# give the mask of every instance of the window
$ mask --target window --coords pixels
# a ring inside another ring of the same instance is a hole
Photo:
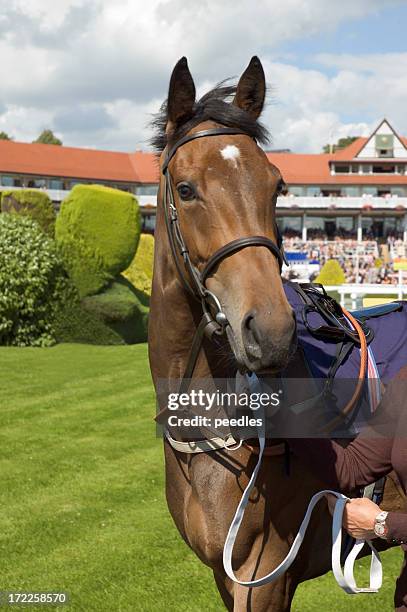
[[[280,224],[281,230],[283,234],[287,234],[291,236],[301,236],[302,221],[302,217],[282,217]]]
[[[371,169],[371,165],[367,164],[363,164],[362,166],[362,170],[363,174],[367,174],[371,173],[372,167]]]
[[[306,188],[306,194],[307,196],[316,197],[321,195],[321,191],[320,187],[311,186]]]
[[[29,180],[28,179],[27,186],[29,188],[42,188],[46,187],[46,179],[34,178]]]
[[[350,171],[350,166],[348,165],[335,165],[335,172],[338,173],[349,173]]]
[[[336,223],[338,230],[344,230],[342,231],[352,232],[354,229],[354,218],[352,217],[337,217],[336,219]]]
[[[301,186],[289,186],[288,189],[288,195],[300,196],[304,196],[305,194],[305,188]]]
[[[148,185],[141,185],[136,187],[136,194],[139,195],[157,195],[158,191],[158,185],[156,184]]]
[[[392,149],[380,149],[378,153],[378,156],[381,157],[393,158],[394,154]]]
[[[341,194],[341,192],[339,188],[333,187],[335,188],[326,188],[322,190],[322,196],[327,197],[339,197]]]
[[[407,188],[403,187],[399,186],[401,187],[391,187],[391,193],[392,195],[396,195],[400,197],[405,197],[407,194]]]
[[[355,174],[359,173],[359,165],[355,164],[354,163],[351,167],[351,172]]]
[[[2,186],[14,186],[14,178],[10,176],[5,176],[4,174],[1,178],[1,182]]]
[[[352,197],[358,197],[359,195],[359,188],[355,186],[345,186],[347,187],[342,187],[342,194],[343,196]]]
[[[323,231],[325,227],[325,220],[323,217],[311,216],[307,215],[305,222],[307,229],[321,230]]]
[[[51,179],[49,182],[49,188],[52,189],[56,190],[60,190],[64,189],[63,181],[60,179]]]
[[[395,174],[395,169],[396,171],[395,165],[388,164],[384,164],[378,165],[379,164],[374,164],[372,170],[373,168],[373,173],[382,174]]]
[[[362,189],[362,195],[368,195],[376,197],[377,195],[377,187],[371,186],[363,186]]]

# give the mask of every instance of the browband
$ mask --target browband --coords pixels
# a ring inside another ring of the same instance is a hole
[[[165,174],[167,170],[169,163],[179,147],[193,140],[208,136],[219,135],[248,135],[244,131],[234,128],[220,127],[222,128],[213,128],[196,132],[185,136],[175,143],[170,149],[162,166],[162,173]]]

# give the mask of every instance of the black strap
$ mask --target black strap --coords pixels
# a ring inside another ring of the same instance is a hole
[[[242,249],[253,246],[263,246],[269,249],[279,262],[280,269],[281,269],[283,260],[280,250],[276,244],[270,239],[264,236],[250,236],[237,239],[230,242],[216,251],[209,259],[201,272],[201,281],[204,283],[215,267],[224,259]]]

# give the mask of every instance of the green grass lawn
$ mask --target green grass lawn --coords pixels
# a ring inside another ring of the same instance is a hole
[[[99,611],[197,612],[218,611],[223,609],[212,580],[211,572],[197,560],[181,540],[168,514],[164,497],[162,443],[155,438],[153,393],[148,366],[146,345],[107,347],[60,345],[49,349],[0,348],[0,459],[1,481],[0,544],[1,590],[66,591],[70,594],[70,610]],[[296,612],[332,610],[391,610],[393,585],[400,566],[400,551],[390,551],[384,555],[385,585],[380,595],[350,597],[342,593],[330,575],[309,582],[298,589],[293,608]]]

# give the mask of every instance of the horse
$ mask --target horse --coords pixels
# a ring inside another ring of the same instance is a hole
[[[267,129],[258,121],[264,105],[266,90],[264,70],[259,59],[254,56],[235,86],[220,84],[196,101],[195,85],[185,57],[175,65],[170,79],[168,97],[154,123],[156,131],[153,143],[159,152],[160,179],[155,237],[154,267],[149,322],[149,358],[153,381],[159,398],[161,380],[232,378],[237,371],[259,373],[284,371],[298,377],[304,369],[297,348],[296,327],[292,309],[286,298],[280,274],[282,255],[275,215],[276,199],[285,186],[278,168],[271,164],[259,144],[267,142]],[[238,448],[225,445],[207,452],[187,454],[177,449],[164,437],[164,446],[167,504],[175,524],[185,542],[211,570],[225,607],[236,612],[288,611],[298,584],[330,570],[331,534],[331,517],[326,503],[320,503],[313,514],[307,534],[295,561],[287,572],[275,582],[253,589],[232,582],[225,573],[222,561],[223,547],[231,521],[257,460],[255,449],[244,444]],[[233,562],[240,576],[247,580],[265,575],[285,557],[295,536],[311,496],[323,486],[296,458],[292,456],[289,478],[284,471],[284,455],[277,450],[264,457],[235,547]],[[389,510],[395,498],[390,494]]]

